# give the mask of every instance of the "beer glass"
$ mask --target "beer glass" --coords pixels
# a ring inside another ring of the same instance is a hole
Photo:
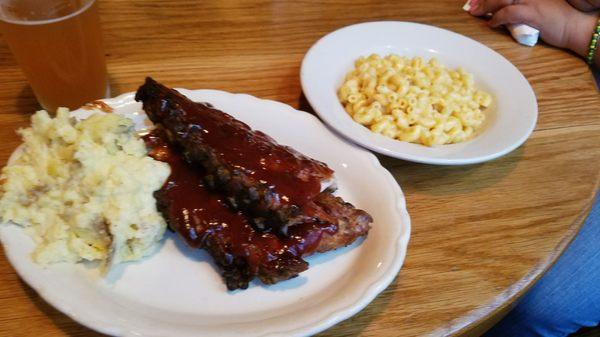
[[[40,105],[51,113],[59,107],[78,108],[87,102],[106,97],[108,93],[108,81],[97,4],[96,0],[0,0],[0,31],[28,80]]]

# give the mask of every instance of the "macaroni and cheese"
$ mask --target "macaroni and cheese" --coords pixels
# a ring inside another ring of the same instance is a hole
[[[368,127],[372,131],[394,139],[431,146],[461,142],[472,138],[485,120],[484,109],[490,106],[492,99],[491,95],[474,87],[474,76],[460,68],[453,70],[446,67],[433,58],[426,62],[420,57],[408,58],[393,54],[383,57],[373,54],[368,57],[361,57],[355,63],[355,69],[347,74],[344,84],[339,88],[338,97],[348,114],[357,122]]]

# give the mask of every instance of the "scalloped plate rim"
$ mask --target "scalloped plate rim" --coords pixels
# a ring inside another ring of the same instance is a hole
[[[237,94],[211,89],[190,90],[186,89],[177,89],[186,95],[204,93],[211,95],[221,95],[241,97],[247,100],[252,100],[260,104],[269,104],[294,113],[302,114],[324,128],[328,132],[348,145],[367,154],[370,158],[372,166],[382,171],[394,192],[396,211],[402,220],[402,228],[397,230],[397,235],[392,241],[395,249],[393,260],[386,272],[378,279],[363,287],[363,291],[352,304],[342,308],[337,308],[324,317],[320,317],[315,323],[299,326],[283,331],[272,331],[258,336],[306,336],[322,331],[356,314],[369,304],[372,300],[392,282],[400,270],[405,258],[411,229],[410,218],[407,211],[405,198],[398,184],[391,174],[382,166],[376,156],[340,138],[323,125],[315,116],[295,109],[283,103],[259,98],[246,94]],[[49,303],[60,311],[81,324],[97,331],[113,335],[132,336],[154,336],[151,332],[146,333],[132,330],[125,325],[111,324],[87,316],[83,313],[75,313],[72,308],[66,307],[60,299],[55,297],[31,272],[22,269],[17,264],[16,258],[11,252],[10,246],[6,244],[4,238],[5,233],[2,227],[0,234],[7,258],[21,278]],[[117,112],[120,107],[130,104],[134,94],[130,92],[112,98],[100,100],[111,106]],[[18,148],[11,156],[11,160],[18,151]],[[82,108],[72,112],[81,112]]]

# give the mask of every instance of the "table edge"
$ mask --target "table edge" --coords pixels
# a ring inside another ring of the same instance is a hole
[[[591,192],[591,197],[582,210],[568,228],[568,235],[562,239],[550,254],[548,258],[543,261],[539,262],[537,266],[518,281],[513,284],[518,285],[524,285],[519,289],[512,293],[512,286],[506,289],[491,302],[482,307],[474,309],[462,317],[459,321],[451,322],[437,332],[445,336],[463,337],[480,336],[504,317],[512,308],[514,303],[518,300],[550,269],[563,254],[580,231],[590,212],[596,198],[600,198],[600,174],[599,172],[594,188]],[[467,321],[471,317],[477,317],[472,321]],[[478,313],[483,311],[483,315]]]

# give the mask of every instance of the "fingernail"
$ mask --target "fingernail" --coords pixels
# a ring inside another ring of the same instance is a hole
[[[468,11],[472,13],[477,8],[479,0],[470,0],[469,4],[470,6],[470,10]]]

